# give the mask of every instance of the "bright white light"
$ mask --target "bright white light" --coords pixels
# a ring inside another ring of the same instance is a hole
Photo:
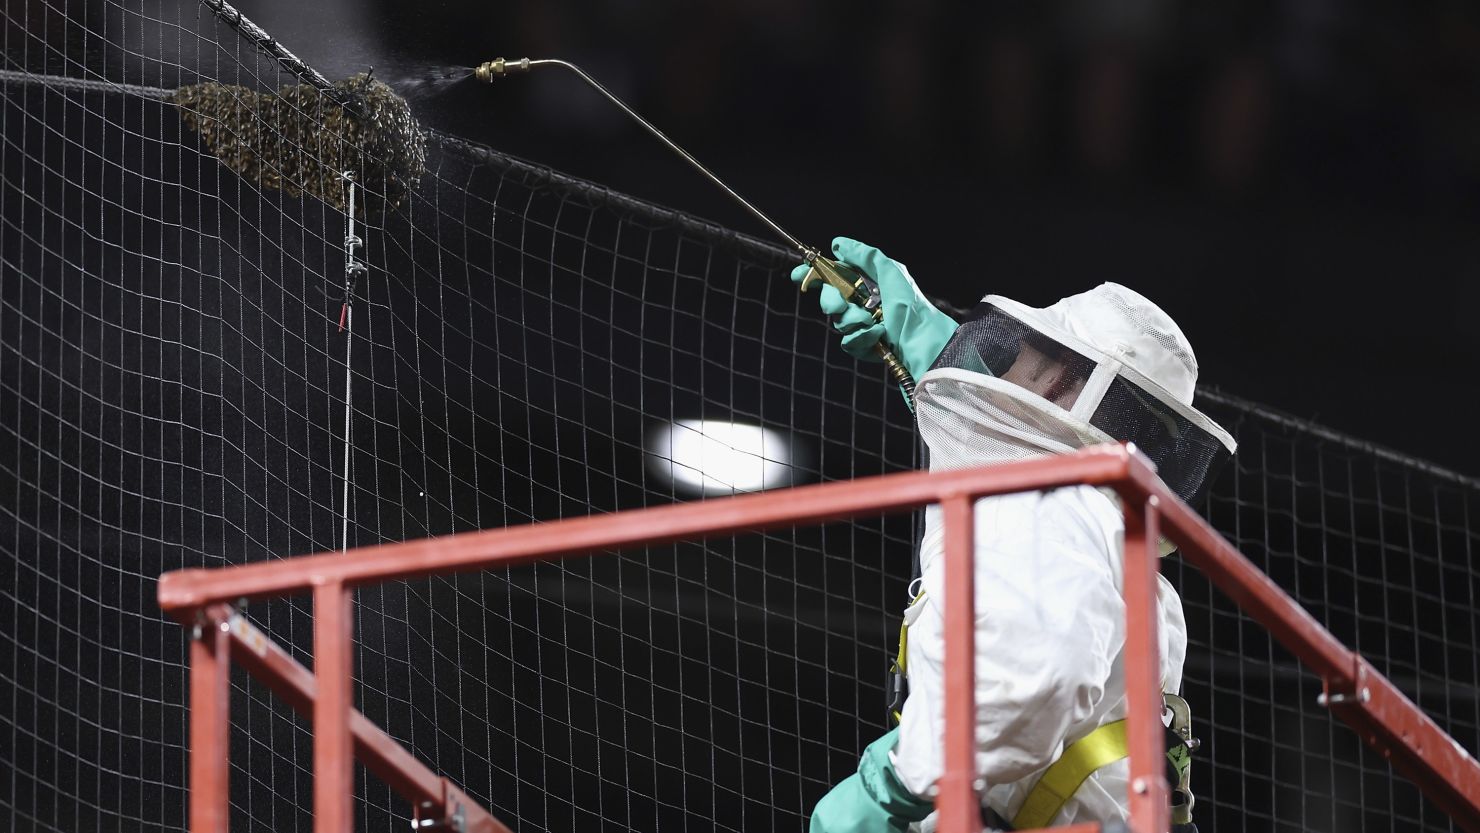
[[[781,433],[755,425],[709,420],[679,420],[673,423],[658,426],[650,433],[648,445],[648,466],[654,473],[669,479],[678,487],[691,492],[709,495],[756,491],[789,485],[793,475],[790,443]]]

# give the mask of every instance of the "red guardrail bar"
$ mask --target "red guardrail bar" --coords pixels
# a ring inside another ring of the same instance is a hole
[[[474,570],[506,567],[609,550],[839,521],[861,516],[911,510],[956,494],[983,496],[1080,484],[1109,485],[1127,478],[1133,468],[1142,468],[1154,479],[1148,463],[1122,446],[1108,445],[1059,456],[950,472],[909,472],[688,503],[482,531],[235,566],[178,570],[162,575],[157,595],[162,610],[178,615],[215,602],[229,603],[309,592],[320,583],[336,581],[352,586]]]

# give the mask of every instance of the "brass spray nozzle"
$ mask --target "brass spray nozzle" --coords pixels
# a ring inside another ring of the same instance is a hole
[[[474,69],[474,74],[477,79],[486,83],[492,83],[494,78],[504,76],[514,72],[528,72],[531,64],[529,57],[515,60],[507,60],[501,57],[483,63]]]

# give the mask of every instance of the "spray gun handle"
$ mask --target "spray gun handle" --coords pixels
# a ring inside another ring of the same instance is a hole
[[[856,304],[871,312],[876,321],[882,321],[881,297],[876,282],[860,270],[847,263],[824,257],[809,251],[806,258],[811,269],[801,282],[801,292],[807,292],[819,281],[825,282],[835,288],[847,302]]]
[[[819,281],[825,282],[835,288],[846,301],[859,305],[871,313],[875,321],[882,322],[883,316],[880,293],[876,282],[860,270],[847,263],[825,257],[809,249],[805,254],[810,269],[800,284],[801,291],[806,292]],[[874,352],[879,356],[894,379],[904,391],[909,401],[913,406],[915,382],[908,370],[881,338],[875,345]]]

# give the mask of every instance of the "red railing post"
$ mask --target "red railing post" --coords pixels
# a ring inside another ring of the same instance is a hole
[[[944,765],[938,785],[936,804],[942,833],[978,833],[981,827],[981,812],[976,780],[976,752],[974,554],[974,501],[968,493],[943,497],[945,579],[943,622],[945,643],[944,680]]]
[[[353,658],[352,592],[340,580],[317,584],[314,591],[314,673],[317,696],[314,703],[314,799],[315,833],[351,833],[353,827],[354,761],[350,717],[353,706],[352,676]]]
[[[1160,748],[1163,736],[1161,691],[1157,625],[1157,574],[1159,570],[1159,533],[1158,498],[1154,494],[1142,500],[1123,499],[1125,527],[1124,544],[1123,593],[1127,615],[1125,666],[1128,747],[1130,751],[1129,822],[1134,833],[1165,833],[1169,826],[1169,787],[1165,775],[1164,751]]]
[[[197,624],[193,626],[190,644],[190,833],[226,833],[229,823],[230,633],[223,606],[214,605],[198,612]]]

